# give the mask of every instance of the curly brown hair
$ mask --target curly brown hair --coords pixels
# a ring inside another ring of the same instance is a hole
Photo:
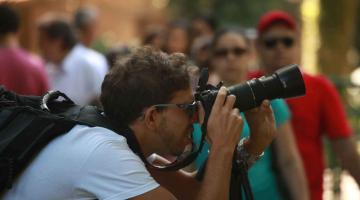
[[[156,51],[149,47],[141,47],[126,58],[118,61],[105,78],[102,84],[101,101],[105,113],[112,122],[119,126],[126,126],[139,117],[145,108],[155,104],[168,103],[171,99],[175,92],[190,88],[189,77],[187,70],[188,64],[186,56],[178,53],[170,55],[159,51]]]

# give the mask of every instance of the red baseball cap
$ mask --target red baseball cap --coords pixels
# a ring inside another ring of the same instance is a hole
[[[278,10],[274,10],[266,13],[261,17],[258,24],[257,29],[259,35],[263,34],[269,27],[276,23],[281,22],[285,24],[288,28],[292,30],[296,30],[296,23],[293,17],[292,17],[287,13],[283,11]]]

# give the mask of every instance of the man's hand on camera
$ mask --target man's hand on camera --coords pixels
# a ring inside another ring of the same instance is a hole
[[[227,96],[227,90],[224,86],[219,91],[214,104],[211,111],[208,122],[207,127],[207,138],[213,149],[214,148],[229,148],[229,150],[234,151],[235,147],[238,142],[241,135],[242,130],[243,126],[243,122],[241,117],[237,108],[233,108],[236,97],[232,95]]]
[[[264,100],[261,105],[261,106],[245,112],[245,116],[249,126],[250,130],[250,139],[244,143],[246,149],[249,153],[253,155],[258,156],[264,151],[273,140],[276,135],[276,129],[274,116],[270,104],[269,100]]]

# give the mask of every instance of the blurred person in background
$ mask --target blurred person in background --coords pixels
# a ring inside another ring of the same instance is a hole
[[[290,112],[285,102],[281,99],[271,100],[271,105],[274,113],[277,129],[277,137],[272,145],[265,150],[264,154],[252,167],[248,172],[250,185],[254,194],[254,199],[263,200],[271,198],[272,200],[283,199],[295,199],[302,200],[309,199],[309,194],[306,181],[305,173],[299,153],[296,147],[291,125],[290,122]],[[217,32],[214,37],[211,47],[211,64],[213,71],[218,78],[223,81],[226,87],[247,81],[247,65],[249,61],[249,48],[250,43],[243,33],[234,29],[224,29]],[[256,131],[256,127],[247,124],[247,114],[241,113],[244,123],[244,128],[241,134],[245,141],[252,131]],[[195,163],[198,169],[203,168],[208,155],[208,144],[201,152]],[[201,138],[201,131],[199,127],[194,133],[194,138],[198,144]]]
[[[74,16],[73,22],[75,27],[78,34],[79,43],[75,47],[85,56],[89,59],[93,66],[99,73],[103,80],[109,69],[107,61],[104,55],[90,48],[90,47],[97,35],[98,29],[98,13],[96,9],[92,7],[80,7],[76,12]]]
[[[96,103],[101,91],[101,84],[103,80],[103,75],[99,73],[94,66],[93,59],[83,52],[80,46],[76,46],[77,42],[72,26],[67,20],[54,17],[50,17],[45,19],[40,23],[38,28],[39,32],[39,47],[43,57],[47,62],[47,69],[51,85],[51,89],[55,90],[59,90],[65,93],[76,103],[80,105],[85,105],[91,103]]]
[[[169,24],[166,32],[166,39],[163,50],[168,53],[175,53],[175,52],[187,54],[189,53],[190,43],[190,37],[188,23],[185,21],[178,20],[180,21],[174,21]]]
[[[161,49],[164,45],[164,31],[163,29],[159,27],[160,28],[151,28],[150,30],[146,31],[145,35],[143,37],[142,41],[142,45],[146,45],[150,46],[155,49],[157,50],[161,50]]]
[[[107,60],[107,64],[108,62],[109,64],[110,69],[111,69],[115,66],[117,61],[131,54],[131,49],[129,47],[125,46],[117,46],[119,47],[114,47],[109,49],[105,56]]]
[[[217,28],[217,24],[216,20],[213,15],[209,15],[201,14],[203,15],[199,15],[193,18],[191,22],[191,33],[192,41],[193,41],[200,37],[207,36],[213,36]]]
[[[48,91],[48,80],[44,66],[41,60],[34,57],[20,47],[18,35],[19,35],[20,19],[18,15],[9,5],[2,3],[0,6],[0,85],[4,85],[8,89],[23,95],[42,95]]]
[[[339,96],[333,84],[323,76],[315,75],[310,75],[303,71],[303,76],[306,88],[306,96],[287,100],[289,106],[292,114],[292,123],[298,148],[303,161],[309,185],[312,200],[322,200],[323,192],[324,155],[323,148],[322,137],[326,136],[329,140],[338,159],[340,160],[343,167],[350,172],[358,184],[360,184],[360,159],[356,149],[355,143],[352,137],[352,132],[349,126],[344,109]],[[300,55],[299,46],[299,31],[295,21],[290,15],[282,11],[270,11],[261,17],[257,26],[258,32],[258,38],[256,43],[256,47],[261,63],[262,71],[254,73],[251,77],[257,77],[263,74],[271,74],[276,70],[293,63],[298,63]]]
[[[194,62],[200,69],[209,67],[210,47],[213,35],[216,29],[217,25],[216,21],[214,17],[210,15],[201,14],[196,16],[192,19],[190,29],[191,41],[190,56],[191,58]]]
[[[196,38],[192,44],[190,54],[190,56],[192,60],[200,69],[205,68],[209,68],[210,51],[210,47],[212,39],[212,36],[202,36],[197,38]]]
[[[77,9],[74,15],[73,22],[77,30],[79,42],[83,45],[87,47],[91,47],[98,34],[98,11],[96,8],[88,6],[84,6]]]

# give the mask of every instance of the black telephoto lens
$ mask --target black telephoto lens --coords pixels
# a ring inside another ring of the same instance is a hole
[[[259,106],[262,102],[262,101],[266,99],[270,100],[278,98],[288,98],[300,96],[305,94],[305,87],[301,72],[297,65],[293,64],[282,68],[278,70],[273,74],[259,78],[250,80],[244,83],[232,86],[228,88],[230,94],[236,95],[235,107],[241,111],[245,111]],[[217,89],[212,91],[207,91],[200,95],[200,100],[204,106],[205,110],[211,109],[212,105],[215,100],[217,93]]]

